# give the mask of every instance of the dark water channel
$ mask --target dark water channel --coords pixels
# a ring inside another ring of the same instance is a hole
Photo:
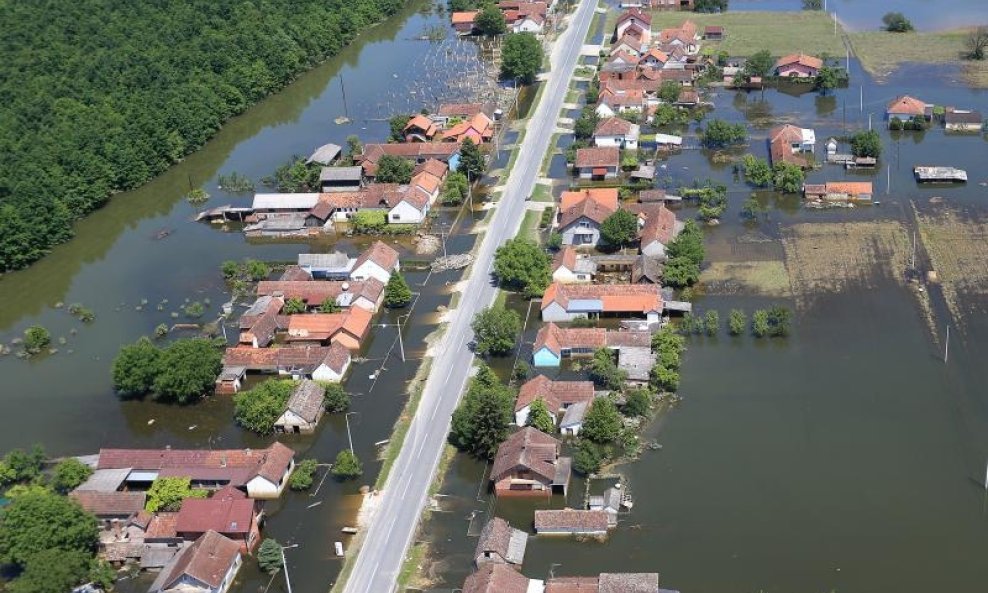
[[[796,313],[794,334],[789,339],[759,340],[749,337],[691,338],[682,373],[681,402],[652,425],[645,438],[663,445],[636,462],[618,467],[636,503],[605,543],[546,537],[530,538],[523,572],[533,578],[615,571],[659,571],[664,586],[692,593],[874,592],[981,591],[988,576],[988,498],[983,487],[988,449],[988,400],[984,360],[988,333],[983,317],[970,317],[962,332],[953,332],[949,366],[943,363],[942,343],[936,344],[911,292],[897,279],[878,274],[869,288],[853,286],[839,294],[823,296]],[[789,224],[895,219],[912,229],[911,202],[923,211],[936,195],[948,206],[986,214],[988,144],[983,136],[947,134],[937,127],[921,133],[889,133],[882,124],[884,105],[898,94],[910,93],[931,103],[986,110],[988,95],[952,84],[952,75],[917,66],[905,69],[877,85],[852,61],[852,86],[825,97],[788,88],[748,94],[718,91],[714,116],[751,125],[751,152],[766,158],[768,128],[782,121],[816,129],[818,161],[827,138],[867,128],[869,112],[885,145],[880,169],[850,173],[829,164],[807,175],[810,182],[846,179],[874,181],[877,206],[819,211],[803,209],[799,198],[759,191],[760,200],[770,208],[767,221],[754,228],[739,221],[740,204],[752,191],[733,177],[732,164],[715,162],[703,151],[686,151],[661,163],[660,182],[676,187],[709,177],[729,184],[729,206],[721,225],[706,232],[715,255],[742,234],[756,230],[776,240]],[[568,499],[545,502],[495,501],[486,493],[485,465],[460,456],[454,464],[443,490],[443,513],[434,513],[429,525],[436,556],[437,591],[456,589],[469,571],[476,533],[491,514],[530,531],[533,509],[582,505],[583,482],[574,481]],[[967,169],[971,179],[967,185],[918,187],[911,168],[919,164],[949,165]],[[797,308],[790,299],[718,295],[697,298],[698,309],[719,309],[722,322],[732,307],[749,311],[777,303]],[[933,298],[940,340],[948,315],[942,302]],[[524,338],[529,349],[538,323],[536,309]],[[685,206],[678,215],[690,218],[696,210]]]

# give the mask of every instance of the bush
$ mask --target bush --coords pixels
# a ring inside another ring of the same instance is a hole
[[[618,367],[615,361],[613,352],[607,348],[601,348],[596,350],[590,363],[589,374],[590,378],[597,385],[612,390],[620,390],[623,386],[627,378],[627,373]]]
[[[205,312],[205,307],[200,301],[196,301],[183,306],[183,312],[187,317],[195,319],[200,318]]]
[[[308,310],[306,304],[300,297],[290,297],[284,301],[284,304],[281,312],[286,315],[291,315],[304,313]]]
[[[35,444],[29,452],[21,449],[14,449],[8,452],[0,462],[0,486],[16,482],[32,481],[40,476],[45,454],[43,447]]]
[[[652,401],[652,395],[647,389],[641,388],[636,388],[628,393],[623,411],[627,416],[638,416],[640,417],[647,416],[650,410]]]
[[[720,326],[719,313],[715,310],[709,310],[705,313],[703,322],[705,333],[709,336],[714,336],[719,332]]]
[[[751,154],[745,154],[742,159],[741,168],[744,174],[745,180],[750,184],[756,187],[766,187],[772,183],[773,179],[773,172],[767,160],[756,157]]]
[[[383,231],[387,223],[386,212],[380,211],[362,210],[353,214],[350,220],[353,231],[358,234],[375,234]]]
[[[409,286],[400,273],[394,272],[391,275],[385,289],[385,295],[384,302],[385,306],[392,309],[405,307],[413,300],[413,294]]]
[[[607,244],[616,247],[621,247],[634,241],[638,235],[638,220],[636,216],[627,210],[619,209],[605,219],[601,225],[601,236]]]
[[[784,337],[789,335],[791,323],[791,312],[787,308],[779,306],[775,306],[768,311],[767,318],[770,330],[770,335],[776,337]]]
[[[24,336],[23,343],[24,349],[27,353],[32,355],[37,354],[49,347],[51,340],[50,332],[45,328],[39,325],[35,325],[27,328],[24,332]]]
[[[395,155],[388,154],[381,157],[378,163],[378,167],[375,179],[376,183],[387,183],[408,184],[411,179],[414,167],[411,161]]]
[[[208,498],[210,491],[203,489],[192,489],[191,484],[191,479],[187,477],[160,477],[155,479],[147,493],[147,498],[145,509],[150,512],[166,511],[171,512],[180,510],[182,501],[188,498]]]
[[[31,555],[25,563],[23,572],[14,580],[10,582],[5,590],[9,593],[65,593],[88,581],[93,560],[90,553],[76,550],[45,549]]]
[[[334,476],[343,479],[352,479],[362,475],[362,467],[360,462],[356,455],[348,449],[344,449],[339,452],[333,465],[331,472]]]
[[[734,124],[718,119],[713,119],[708,122],[702,134],[702,143],[708,148],[721,148],[729,146],[743,144],[747,141],[748,135],[745,125],[740,123]]]
[[[469,195],[469,182],[465,174],[459,171],[453,171],[448,174],[444,182],[440,197],[442,204],[450,206],[462,204],[466,200]]]
[[[93,469],[75,458],[67,458],[56,465],[52,473],[50,484],[53,489],[61,493],[66,493],[76,488],[88,479],[93,474]]]
[[[882,21],[887,31],[892,32],[909,32],[915,30],[912,24],[901,12],[888,12],[882,17]]]
[[[274,424],[284,411],[288,400],[296,387],[296,383],[289,380],[267,380],[251,389],[234,394],[234,416],[237,424],[251,431],[261,435],[271,434],[274,430]]]
[[[272,538],[265,538],[260,545],[258,549],[257,558],[260,569],[268,574],[275,574],[282,566],[282,547],[280,543]]]
[[[864,157],[879,158],[882,151],[882,146],[881,139],[877,131],[871,130],[855,133],[852,137],[850,142],[853,154],[857,157]],[[890,123],[894,124],[897,122],[902,123],[897,118],[893,118]]]
[[[294,491],[308,490],[312,485],[314,480],[314,476],[318,463],[315,459],[310,458],[301,461],[297,463],[295,468],[289,479],[289,487]]]
[[[797,193],[801,191],[804,183],[804,174],[802,168],[798,165],[792,163],[778,162],[773,167],[773,183],[776,190],[785,193]]]
[[[760,309],[754,312],[752,318],[752,332],[755,337],[763,337],[769,334],[770,328],[768,320],[768,311]]]
[[[325,389],[324,399],[324,403],[326,411],[332,413],[341,413],[347,410],[350,404],[350,397],[341,385],[334,383],[323,384]]]
[[[743,310],[736,309],[732,309],[729,316],[729,333],[734,336],[738,336],[744,333],[747,322],[747,318]]]
[[[555,431],[555,424],[553,416],[542,398],[538,398],[531,403],[527,420],[526,426],[531,426],[547,434],[553,434]]]
[[[588,475],[599,471],[602,465],[607,459],[606,450],[602,447],[586,439],[580,439],[577,445],[573,458],[573,469],[579,473],[584,475]]]
[[[266,279],[270,273],[270,267],[265,263],[257,260],[249,259],[244,262],[244,270],[247,277],[253,281],[258,281]]]

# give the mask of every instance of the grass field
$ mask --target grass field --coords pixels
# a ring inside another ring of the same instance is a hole
[[[973,62],[962,59],[967,32],[961,30],[921,33],[917,32],[903,34],[877,31],[852,33],[848,35],[855,54],[869,73],[877,77],[885,76],[904,63],[960,64],[964,82],[972,86],[983,88],[988,87],[988,61]]]
[[[732,56],[747,56],[764,49],[778,57],[788,54],[801,52],[816,55],[845,56],[845,49],[840,36],[842,31],[839,25],[835,36],[833,20],[821,11],[751,12],[731,12],[720,14],[702,14],[658,11],[652,14],[652,31],[657,31],[664,28],[677,27],[688,18],[697,24],[699,30],[708,25],[719,25],[725,27],[725,40],[718,42],[703,41],[702,46],[726,51]]]
[[[754,294],[777,297],[790,297],[790,281],[784,262],[776,260],[763,261],[729,262],[714,261],[701,273],[700,281],[706,293],[713,294]]]

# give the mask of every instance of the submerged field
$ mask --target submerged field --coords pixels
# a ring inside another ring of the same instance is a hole
[[[880,31],[849,33],[848,37],[852,45],[854,53],[868,72],[877,77],[887,76],[902,64],[913,63],[951,64],[959,66],[964,82],[974,87],[981,88],[988,87],[988,61],[970,61],[962,59],[965,48],[964,44],[967,34],[966,30],[951,30],[932,32],[892,33]]]

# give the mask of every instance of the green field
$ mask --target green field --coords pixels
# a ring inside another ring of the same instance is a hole
[[[988,61],[974,62],[962,60],[967,32],[958,30],[923,33],[892,33],[879,31],[852,33],[848,35],[855,54],[869,73],[877,77],[886,76],[903,63],[959,64],[965,81],[972,86],[984,88],[988,86]]]
[[[775,57],[801,52],[818,56],[825,54],[836,57],[845,55],[845,49],[840,37],[842,30],[839,25],[835,36],[833,19],[820,11],[752,12],[731,12],[720,14],[706,14],[658,11],[653,13],[652,28],[654,32],[664,28],[677,27],[688,18],[696,23],[700,33],[705,25],[719,25],[725,28],[725,40],[717,42],[703,41],[702,48],[712,47],[715,51],[723,50],[732,56],[748,56],[760,50],[767,50]]]

